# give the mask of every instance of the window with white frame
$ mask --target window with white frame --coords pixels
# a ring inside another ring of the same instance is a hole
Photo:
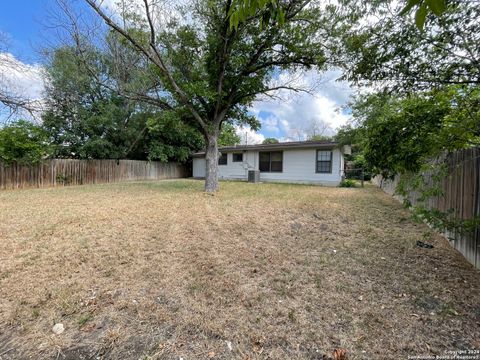
[[[317,150],[316,161],[316,172],[319,173],[331,173],[332,171],[332,151],[328,150]]]
[[[283,151],[273,151],[271,152],[259,152],[259,170],[262,172],[283,172]]]

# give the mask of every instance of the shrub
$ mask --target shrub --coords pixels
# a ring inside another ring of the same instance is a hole
[[[0,129],[0,161],[8,165],[14,162],[24,165],[31,165],[37,163],[43,159],[47,158],[51,153],[51,147],[48,140],[48,136],[42,127],[24,120],[19,120]]]
[[[351,188],[356,187],[356,184],[354,180],[350,179],[343,179],[339,185],[339,187]]]

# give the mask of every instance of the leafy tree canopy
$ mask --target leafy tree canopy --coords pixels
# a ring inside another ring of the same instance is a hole
[[[271,17],[271,21],[265,21],[268,10],[253,14],[234,26],[230,26],[230,20],[239,3],[228,0],[220,1],[196,0],[172,10],[158,7],[155,3],[146,1],[137,9],[123,13],[121,19],[105,10],[97,0],[86,0],[92,8],[116,34],[120,35],[143,60],[133,63],[144,75],[145,84],[142,101],[161,108],[182,112],[185,116],[179,116],[195,124],[203,134],[206,145],[206,191],[218,190],[218,138],[223,124],[248,124],[254,130],[260,125],[257,120],[248,115],[248,108],[258,95],[270,93],[279,89],[300,90],[294,83],[278,77],[279,72],[294,73],[299,70],[314,68],[321,70],[336,64],[331,54],[338,45],[335,37],[350,26],[350,17],[343,12],[341,6],[328,5],[323,7],[306,0],[292,0],[270,3],[282,8],[278,10],[279,17]]]
[[[109,72],[105,54],[90,48],[83,48],[83,58],[79,58],[77,49],[67,46],[56,49],[52,54],[47,69],[49,81],[46,93],[47,97],[47,110],[43,116],[43,125],[50,135],[55,146],[55,155],[59,157],[92,158],[123,158],[129,155],[127,151],[135,139],[145,126],[145,118],[134,114],[134,105],[115,93],[99,85],[95,78],[108,76]],[[140,152],[136,154],[139,158],[146,156]]]
[[[313,135],[308,137],[308,140],[313,141],[329,141],[333,140],[333,138],[332,136],[324,135],[316,134],[318,135]]]
[[[263,11],[263,16],[262,20],[267,23],[273,18],[281,24],[284,22],[284,14],[278,0],[235,0],[230,13],[230,25],[233,27],[237,27],[242,22],[261,11]],[[400,15],[404,15],[408,14],[415,8],[415,22],[418,28],[422,31],[427,17],[430,13],[440,17],[445,12],[446,6],[445,0],[406,0],[404,3],[404,8],[401,10]]]
[[[345,78],[357,84],[372,86],[376,88],[385,87],[396,92],[407,93],[453,84],[475,86],[480,84],[480,17],[480,8],[475,1],[449,1],[445,11],[438,17],[429,14],[431,25],[423,31],[419,31],[413,20],[407,17],[400,17],[398,3],[391,1],[382,2],[368,1],[357,7],[355,11],[366,14],[378,20],[352,27],[351,31],[346,31],[343,43],[345,47],[339,57],[341,63],[345,65]]]
[[[243,22],[261,12],[261,25],[263,26],[268,25],[270,21],[274,21],[281,25],[283,25],[285,21],[285,12],[281,5],[279,0],[234,0],[229,13],[230,19],[230,26],[236,28]]]
[[[232,146],[240,144],[241,140],[240,136],[236,133],[236,130],[234,126],[228,123],[225,123],[222,128],[219,137],[218,142],[219,146]]]
[[[352,6],[353,12],[361,12],[379,19],[353,28],[344,35],[344,52],[340,56],[342,63],[352,65],[345,68],[345,77],[356,84],[369,85],[374,91],[367,95],[359,96],[352,106],[356,126],[343,127],[336,136],[342,142],[351,141],[357,145],[356,150],[364,152],[365,160],[379,173],[390,176],[397,172],[417,172],[426,161],[447,151],[451,151],[478,144],[478,132],[480,128],[478,95],[480,78],[480,49],[478,45],[480,38],[480,8],[472,2],[450,0],[445,7],[435,8],[435,1],[408,1],[407,12],[416,7],[430,7],[433,13],[426,13],[431,25],[420,32],[414,19],[399,16],[401,8],[397,2],[373,0]]]
[[[415,23],[417,27],[422,31],[428,14],[430,13],[437,16],[441,16],[445,11],[446,7],[445,0],[407,0],[405,6],[400,13],[400,15],[404,15],[410,13],[411,9],[415,9]]]
[[[41,126],[36,125],[28,121],[20,120],[0,128],[0,161],[6,165],[16,162],[21,165],[30,165],[35,164],[50,156],[51,150],[49,143],[48,135]]]
[[[140,73],[132,72],[128,74],[122,73],[114,66],[113,56],[120,51],[113,52],[111,48],[102,51],[86,46],[80,57],[76,47],[65,46],[55,49],[48,66],[49,84],[47,88],[47,110],[43,116],[43,125],[55,146],[55,157],[92,158],[100,159],[109,158],[122,158],[185,162],[190,152],[198,150],[204,145],[204,140],[196,127],[183,120],[181,111],[169,110],[160,110],[127,97],[115,89],[104,86],[97,79],[108,79],[108,83],[114,83],[133,89],[137,87],[137,83],[143,80]],[[120,47],[124,46],[109,33],[108,40],[111,46]]]
[[[274,144],[279,143],[279,140],[275,138],[269,137],[263,140],[262,144]]]
[[[157,160],[164,161],[173,160],[185,162],[192,151],[198,150],[204,147],[204,140],[199,131],[187,123],[177,118],[178,114],[174,111],[163,111],[152,114],[147,120],[148,132],[148,137],[147,148],[149,160]]]
[[[452,86],[447,88],[420,93],[401,98],[395,97],[385,93],[374,94],[362,97],[354,104],[353,111],[354,118],[361,124],[358,128],[344,127],[339,133],[340,138],[353,140],[360,145],[366,161],[373,169],[374,173],[379,173],[387,177],[391,177],[398,173],[418,172],[427,161],[447,151],[452,151],[467,147],[480,145],[480,90],[466,92],[462,86]],[[466,102],[476,104],[475,112],[466,109]]]

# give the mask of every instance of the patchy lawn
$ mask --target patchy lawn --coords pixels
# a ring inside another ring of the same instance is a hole
[[[376,188],[348,189],[293,185],[223,182],[218,196],[202,194],[203,182],[190,180],[170,181],[0,192],[0,358],[73,359],[321,359],[337,348],[346,349],[349,359],[407,359],[408,355],[439,354],[452,350],[480,348],[480,274],[441,238],[430,234],[426,226],[412,223],[407,212],[399,204]],[[57,336],[51,329],[56,323],[63,323],[65,331]],[[432,243],[435,249],[417,248],[416,240]]]

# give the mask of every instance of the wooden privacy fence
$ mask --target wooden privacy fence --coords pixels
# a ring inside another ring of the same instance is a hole
[[[189,172],[186,166],[176,163],[167,163],[131,160],[86,160],[64,159],[50,159],[33,166],[25,166],[14,164],[6,166],[0,162],[0,189],[36,188],[57,186],[91,184],[108,183],[127,181],[171,179],[187,177]]]
[[[442,190],[443,195],[431,197],[425,204],[428,209],[437,209],[443,212],[451,211],[454,216],[459,219],[465,220],[480,216],[480,148],[472,148],[456,152],[448,155],[445,161],[447,166],[447,174],[438,185]],[[453,247],[462,253],[468,261],[472,263],[475,267],[480,268],[480,228],[478,225],[473,232],[468,233],[457,231],[444,234],[449,240]],[[395,196],[395,190],[399,180],[399,176],[396,176],[394,180],[387,180],[377,175],[372,181],[386,192]],[[418,193],[412,192],[406,197],[413,205],[418,204]],[[434,181],[429,174],[424,174],[425,182],[430,185],[434,185]]]

